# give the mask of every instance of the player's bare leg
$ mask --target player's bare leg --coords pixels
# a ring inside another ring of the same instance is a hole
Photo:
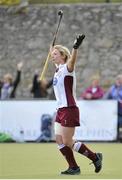
[[[69,145],[66,143],[69,138],[70,143],[72,143],[72,135],[74,135],[74,128],[72,128],[72,129],[69,134],[69,136],[67,133],[67,138],[64,139],[64,142],[62,136],[63,133],[62,126],[58,123],[55,124],[59,127],[56,130],[56,141],[58,145],[58,147],[61,153],[62,153],[66,160],[69,166],[68,169],[60,173],[62,174],[69,175],[73,175],[80,174],[80,169],[75,160],[73,152],[71,147],[70,146],[72,145],[67,146]],[[64,134],[63,138],[65,136]]]

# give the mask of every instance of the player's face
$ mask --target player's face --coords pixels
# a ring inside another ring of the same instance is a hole
[[[53,62],[58,65],[63,61],[61,60],[63,60],[61,55],[59,51],[56,49],[54,49],[51,54],[52,62]]]

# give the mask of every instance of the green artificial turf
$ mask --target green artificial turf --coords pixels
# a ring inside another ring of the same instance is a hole
[[[91,148],[93,151],[102,152],[104,157],[103,162],[103,168],[101,172],[97,174],[94,171],[94,167],[93,165],[89,165],[90,161],[85,157],[75,152],[75,156],[78,163],[81,169],[81,175],[70,176],[60,175],[60,171],[65,169],[67,168],[67,164],[64,158],[60,153],[57,148],[57,145],[54,143],[27,143],[23,144],[13,143],[0,143],[0,179],[55,179],[118,179],[122,178],[122,144],[116,143],[87,143],[87,146]]]

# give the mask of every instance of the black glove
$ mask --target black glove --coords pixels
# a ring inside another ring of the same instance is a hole
[[[83,34],[81,35],[80,33],[76,38],[74,42],[73,48],[76,49],[78,49],[82,42],[85,37],[85,35]]]

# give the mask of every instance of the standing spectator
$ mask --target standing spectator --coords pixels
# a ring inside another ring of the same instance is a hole
[[[98,99],[102,98],[104,94],[104,90],[103,89],[100,85],[100,77],[98,76],[94,76],[92,79],[92,81],[91,86],[86,89],[81,95],[82,100],[83,99],[90,100]]]
[[[33,82],[31,90],[31,94],[32,93],[34,98],[47,98],[48,96],[48,90],[47,92],[48,88],[50,88],[52,86],[53,80],[52,79],[49,81],[48,81],[45,79],[44,79],[40,81],[39,78],[38,72],[36,72],[33,78]]]
[[[109,99],[119,100],[118,101],[118,130],[119,132],[119,128],[122,127],[122,74],[120,74],[116,77],[115,84],[112,85],[106,93],[104,97],[104,98]]]
[[[1,91],[0,95],[0,99],[5,100],[3,99],[15,98],[16,94],[16,90],[18,86],[19,82],[20,84],[21,75],[21,71],[23,64],[21,61],[18,65],[17,63],[17,72],[15,80],[13,80],[13,78],[11,74],[8,74],[10,73],[4,75],[3,80],[2,82],[1,80],[0,87],[0,93]]]

